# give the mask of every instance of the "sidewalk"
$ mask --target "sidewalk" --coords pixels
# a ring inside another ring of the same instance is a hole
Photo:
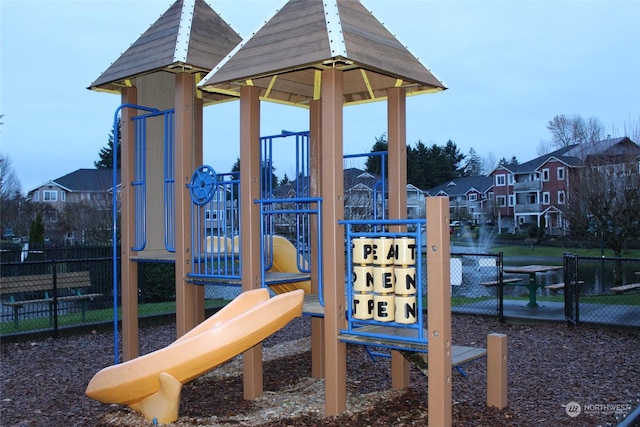
[[[640,307],[636,306],[614,305],[580,303],[579,322],[584,323],[615,326],[636,327],[640,328]],[[503,303],[505,321],[550,322],[565,322],[564,304],[560,302],[539,301],[540,307],[532,308],[527,306],[527,300],[513,300],[505,299]],[[453,307],[453,313],[492,315],[497,315],[497,310],[488,309],[487,301]]]

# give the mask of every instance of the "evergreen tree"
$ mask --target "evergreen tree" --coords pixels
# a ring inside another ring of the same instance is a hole
[[[462,155],[454,142],[449,140],[444,147],[434,144],[429,148],[419,139],[413,147],[407,145],[407,182],[421,189],[426,189],[463,175],[464,169],[460,164],[466,156]],[[381,160],[380,156],[372,156],[366,162],[365,167],[367,172],[378,175],[382,174]],[[389,146],[384,133],[374,143],[371,152],[387,151]]]
[[[428,161],[428,149],[424,143],[420,140],[415,143],[415,147],[408,147],[407,156],[407,182],[419,188],[426,188],[426,169]]]
[[[509,160],[508,160],[504,157],[502,157],[499,161],[499,165],[510,166],[515,166],[519,164],[519,162],[516,157],[515,155]]]
[[[373,175],[382,176],[382,156],[372,156],[368,157],[365,163],[365,171]],[[388,151],[388,142],[385,134],[384,133],[379,137],[377,137],[375,142],[371,150],[371,153],[377,152]],[[386,161],[385,167],[388,167],[388,157]]]
[[[482,163],[482,160],[473,147],[470,149],[466,159],[467,159],[464,167],[464,171],[463,176],[479,176],[484,174]]]
[[[94,162],[94,166],[98,169],[111,169],[113,166],[113,155],[114,133],[112,128],[109,134],[107,146],[102,147],[99,153],[99,160]],[[117,158],[117,168],[120,169],[121,161],[121,123],[118,117],[117,127],[118,125],[118,135]]]
[[[45,231],[41,213],[38,212],[35,219],[31,223],[29,234],[29,240],[30,244],[40,245],[44,244],[44,240],[45,236],[44,235]]]

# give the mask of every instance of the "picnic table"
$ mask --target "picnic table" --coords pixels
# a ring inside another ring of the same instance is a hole
[[[529,281],[524,283],[513,283],[508,285],[513,286],[526,286],[529,290],[529,301],[527,305],[529,307],[539,307],[536,300],[537,289],[544,286],[544,285],[537,283],[537,273],[543,273],[551,271],[561,270],[563,266],[543,265],[526,265],[522,266],[503,266],[503,273],[524,274],[529,274]]]

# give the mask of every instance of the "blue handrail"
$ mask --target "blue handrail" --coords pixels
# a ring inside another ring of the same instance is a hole
[[[316,215],[317,219],[316,242],[316,259],[308,261],[309,266],[305,266],[301,264],[301,257],[296,258],[297,265],[299,272],[311,272],[310,266],[315,262],[317,266],[318,276],[318,296],[320,304],[324,307],[323,288],[322,259],[322,221],[321,210],[322,198],[318,197],[306,197],[302,198],[272,199],[259,199],[254,202],[260,205],[260,211],[263,218],[274,215],[285,214],[294,214],[298,217],[301,215],[307,217],[311,215]],[[266,279],[266,271],[270,270],[273,260],[273,233],[269,233],[264,224],[272,222],[264,219],[261,223],[261,236],[263,236],[263,244],[260,245],[261,251],[261,282],[265,287]],[[284,205],[284,208],[278,208],[278,205]],[[294,208],[288,208],[292,205],[297,206]],[[315,208],[309,206],[315,204]],[[265,245],[270,246],[265,249]],[[299,206],[307,206],[302,208]]]
[[[154,113],[159,111],[158,109],[133,104],[125,103],[116,108],[114,113],[113,130],[114,140],[112,150],[112,216],[113,270],[113,302],[114,318],[113,322],[114,328],[114,363],[119,364],[119,349],[118,345],[119,341],[118,330],[118,273],[117,261],[118,257],[117,232],[117,169],[118,160],[117,151],[119,140],[118,117],[121,110],[125,108],[132,108]]]

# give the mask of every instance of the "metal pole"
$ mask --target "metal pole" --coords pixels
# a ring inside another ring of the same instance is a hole
[[[53,310],[53,338],[59,338],[58,323],[58,304],[57,271],[57,264],[55,259],[52,260],[53,290],[53,300],[52,304]]]
[[[601,293],[605,293],[605,273],[604,269],[605,265],[604,254],[604,231],[601,227]]]

